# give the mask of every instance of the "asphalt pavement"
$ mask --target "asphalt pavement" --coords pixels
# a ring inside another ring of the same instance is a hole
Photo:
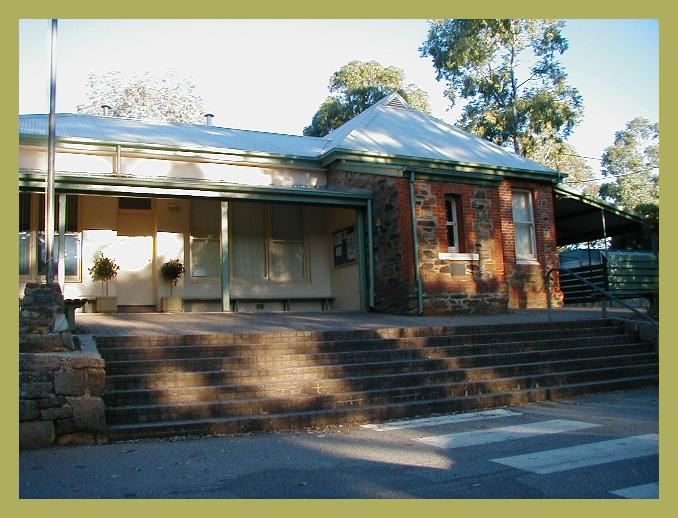
[[[437,498],[492,499],[588,498],[603,499],[632,498],[657,498],[659,477],[658,430],[658,389],[646,388],[493,410],[489,412],[434,416],[428,419],[311,429],[290,433],[255,433],[246,435],[135,441],[93,446],[58,447],[20,451],[20,498],[113,498],[306,499],[329,498]]]

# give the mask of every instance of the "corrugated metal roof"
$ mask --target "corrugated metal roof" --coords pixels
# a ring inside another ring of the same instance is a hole
[[[506,149],[410,107],[397,93],[392,93],[324,137],[331,140],[325,152],[337,148],[381,154],[431,159],[545,172],[554,172],[552,169],[518,155]]]
[[[267,153],[316,159],[335,149],[442,161],[553,173],[553,170],[412,108],[395,92],[386,97],[330,133],[325,138],[289,135],[202,125],[175,124],[123,118],[64,113],[57,116],[57,137],[89,139],[114,143],[145,144],[196,149],[205,148]],[[20,115],[19,130],[21,135],[47,135],[47,114]]]
[[[315,158],[320,154],[327,141],[321,138],[279,134],[202,125],[177,124],[113,117],[63,113],[57,115],[57,137],[91,139],[106,142],[144,144],[188,148],[212,148],[228,150],[236,150]],[[48,115],[39,114],[35,115],[20,115],[19,120],[19,130],[21,135],[47,135],[48,123]]]

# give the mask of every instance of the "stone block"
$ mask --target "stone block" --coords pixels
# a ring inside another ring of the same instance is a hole
[[[74,433],[69,433],[61,435],[57,438],[57,443],[60,445],[90,445],[95,444],[95,435],[91,433],[83,432],[76,432]]]
[[[62,406],[68,402],[64,396],[57,396],[54,394],[48,394],[47,397],[42,398],[37,401],[39,409],[58,407]]]
[[[54,389],[52,382],[37,382],[35,383],[25,383],[20,386],[20,398],[25,399],[36,399],[45,398],[52,394]]]
[[[21,422],[19,425],[20,439],[20,448],[31,448],[46,447],[53,444],[55,437],[55,429],[52,421],[30,421],[28,422]]]
[[[36,400],[20,400],[19,411],[19,415],[20,421],[27,421],[37,419],[40,415],[40,411]]]
[[[76,429],[81,431],[102,432],[106,431],[105,409],[103,399],[96,397],[77,397],[68,399],[73,408],[73,422]]]
[[[70,406],[64,406],[60,407],[47,408],[40,411],[40,418],[43,420],[51,420],[68,418],[72,416],[73,410]]]
[[[87,374],[88,392],[90,396],[102,396],[105,388],[105,384],[106,380],[105,375],[105,370],[96,368],[98,369],[88,369]]]
[[[55,421],[55,431],[57,436],[58,436],[70,433],[75,430],[74,424],[72,418],[68,418],[64,419],[60,419]]]
[[[87,391],[87,386],[86,373],[80,369],[75,371],[59,371],[55,373],[54,384],[55,393],[58,395],[84,395]]]

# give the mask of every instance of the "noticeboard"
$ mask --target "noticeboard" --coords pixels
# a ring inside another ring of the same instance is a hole
[[[356,239],[355,226],[351,226],[332,233],[333,243],[333,263],[334,267],[344,266],[343,265],[355,263],[357,259]]]

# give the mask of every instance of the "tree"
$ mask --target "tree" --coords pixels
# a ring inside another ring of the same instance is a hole
[[[90,74],[88,84],[88,102],[77,106],[78,113],[101,114],[101,105],[109,105],[112,109],[110,114],[114,116],[184,123],[202,123],[205,111],[202,98],[197,92],[197,88],[191,80],[170,72],[162,76],[157,76],[148,72],[124,82],[119,71],[114,71],[98,75]]]
[[[516,153],[529,156],[541,136],[548,135],[563,141],[582,117],[582,100],[577,90],[568,84],[566,71],[556,58],[568,48],[568,43],[561,33],[565,23],[559,20],[489,19],[452,19],[429,22],[428,37],[419,50],[423,57],[431,57],[439,80],[447,81],[446,95],[454,106],[461,97],[466,103],[459,123],[463,128],[500,145],[511,145]]]
[[[423,112],[430,113],[428,101],[428,94],[413,84],[405,84],[405,75],[402,69],[392,66],[384,67],[376,61],[364,62],[354,60],[345,65],[331,76],[328,89],[333,94],[326,98],[312,118],[311,124],[303,130],[304,135],[313,136],[323,136],[351,119],[384,97],[394,92],[398,92],[411,106]]]
[[[634,209],[641,205],[652,204],[658,204],[659,160],[659,128],[658,123],[651,123],[647,118],[637,117],[627,123],[624,129],[615,133],[614,144],[606,149],[602,158],[602,175],[613,180],[603,184],[600,189],[601,196],[627,208]]]
[[[594,195],[598,195],[599,190],[599,186],[594,176],[593,169],[577,151],[573,146],[566,142],[559,141],[549,135],[543,139],[539,139],[534,147],[529,154],[530,158],[553,169],[568,174],[563,183],[585,194]]]

